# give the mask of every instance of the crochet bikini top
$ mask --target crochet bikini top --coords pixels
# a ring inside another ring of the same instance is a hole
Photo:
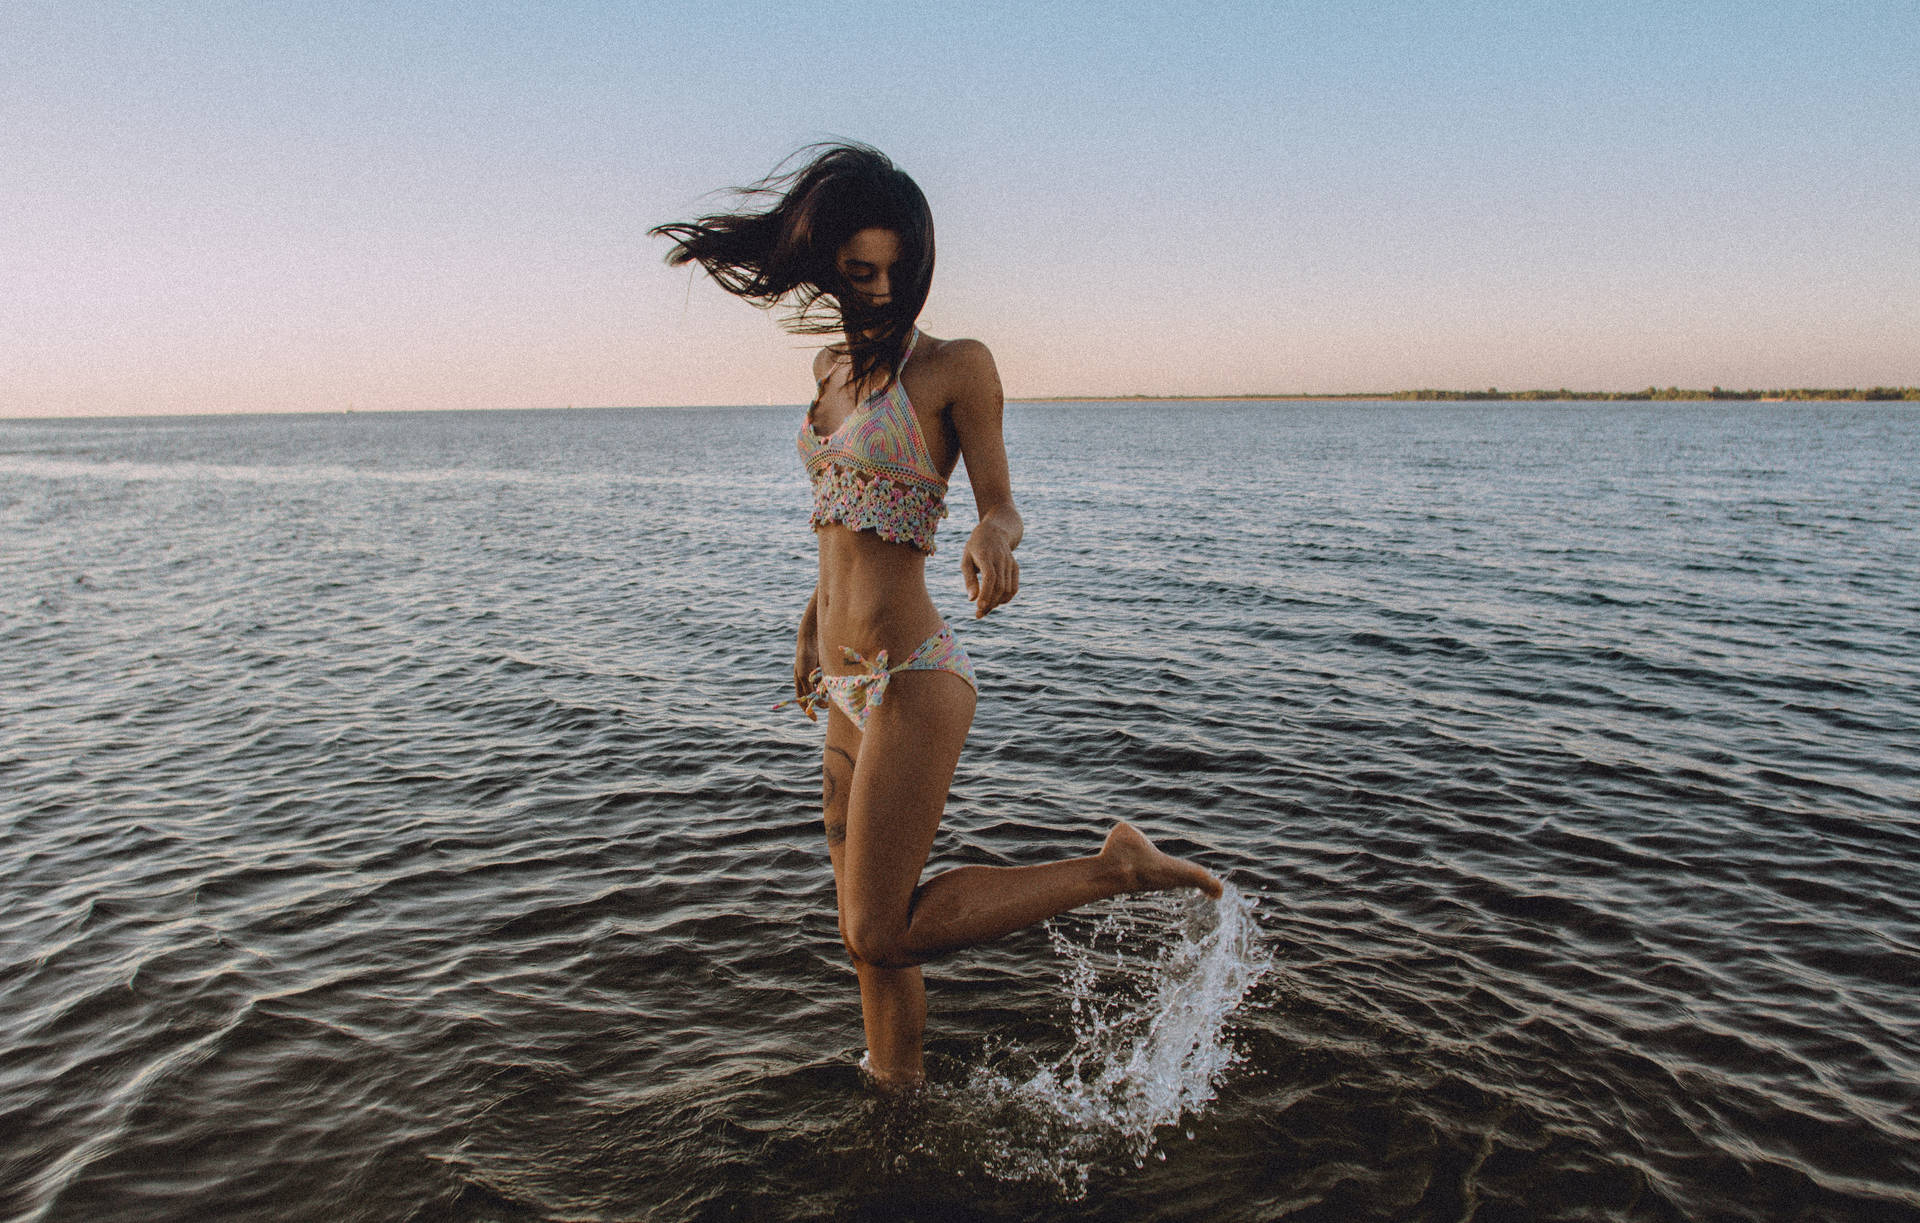
[[[888,542],[905,543],[931,556],[938,522],[949,514],[944,500],[948,482],[937,471],[899,374],[919,338],[917,327],[910,335],[900,364],[886,388],[865,399],[830,436],[823,438],[814,431],[812,416],[819,397],[810,405],[797,442],[813,488],[813,506],[809,525],[816,531],[826,523],[838,523],[855,530],[871,530]]]

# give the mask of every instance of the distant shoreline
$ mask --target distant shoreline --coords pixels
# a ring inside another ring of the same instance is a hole
[[[1920,387],[1875,387],[1865,388],[1804,388],[1751,390],[1655,388],[1627,392],[1556,390],[1501,391],[1493,387],[1483,391],[1434,390],[1430,389],[1331,394],[1265,393],[1198,395],[1108,395],[1015,397],[1019,403],[1056,403],[1323,401],[1476,402],[1499,401],[1719,401],[1772,402],[1871,402],[1920,401]]]
[[[1920,387],[1807,388],[1731,391],[1720,388],[1693,390],[1671,387],[1630,392],[1574,391],[1570,390],[1482,391],[1426,390],[1316,394],[1296,393],[1260,393],[1197,395],[1154,395],[1006,396],[1009,402],[1031,404],[1306,402],[1472,402],[1495,401],[1548,402],[1589,401],[1636,402],[1658,401],[1797,402],[1920,402]],[[515,406],[441,408],[317,408],[282,410],[220,410],[184,413],[175,412],[68,415],[0,415],[0,424],[25,424],[30,422],[189,419],[212,417],[274,417],[457,412],[539,412],[563,410],[560,405],[519,405]],[[801,409],[804,405],[798,402],[785,404],[623,405],[566,404],[567,411],[689,410],[759,408]]]

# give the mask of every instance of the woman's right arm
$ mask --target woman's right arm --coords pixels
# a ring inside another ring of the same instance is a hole
[[[813,690],[810,676],[819,665],[817,637],[818,588],[817,582],[801,618],[797,634],[793,674],[796,697],[803,697]],[[807,427],[813,428],[813,408],[823,392],[833,364],[831,347],[816,351],[813,362],[813,376],[816,382],[815,403],[809,407]],[[812,720],[816,715],[804,704],[800,706]]]
[[[817,639],[817,609],[818,589],[817,585],[802,615],[797,635],[794,663],[794,680],[796,697],[804,696],[813,690],[811,675],[819,665]],[[803,709],[811,720],[816,716],[811,710],[803,705]]]

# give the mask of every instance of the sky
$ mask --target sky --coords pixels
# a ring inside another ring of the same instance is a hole
[[[1556,3],[881,3],[223,3],[0,0],[0,416],[800,403],[811,394],[809,340],[684,270],[668,269],[648,227],[725,206],[720,189],[753,181],[805,143],[844,137],[876,144],[923,186],[936,216],[940,262],[922,328],[989,344],[1010,397],[1362,392],[1410,388],[1920,385],[1920,3]]]

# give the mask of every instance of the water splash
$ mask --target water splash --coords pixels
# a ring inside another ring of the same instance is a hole
[[[963,1092],[996,1133],[982,1152],[982,1169],[997,1180],[1053,1182],[1069,1199],[1083,1197],[1095,1169],[1124,1162],[1138,1167],[1153,1153],[1160,1129],[1202,1112],[1237,1054],[1225,1038],[1226,1023],[1272,964],[1254,914],[1257,902],[1229,884],[1219,902],[1162,895],[1129,901],[1100,919],[1089,933],[1072,921],[1057,921],[1048,927],[1055,950],[1064,959],[1072,1017],[1071,1044],[1065,1053],[1033,1065],[1034,1054],[1017,1048],[976,1071]]]

